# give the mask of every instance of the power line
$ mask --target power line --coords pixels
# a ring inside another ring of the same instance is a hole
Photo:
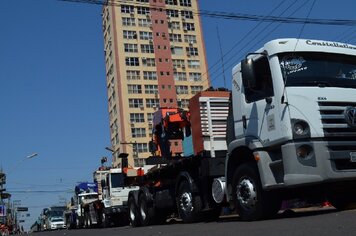
[[[218,18],[234,20],[260,21],[267,22],[279,23],[294,24],[305,24],[328,25],[351,26],[356,26],[356,20],[344,19],[309,19],[293,17],[266,16],[262,15],[248,14],[228,12],[211,11],[203,10],[198,11],[193,13],[197,15],[215,18]],[[80,3],[101,5],[106,6],[121,6],[129,3],[125,1],[105,0],[59,0],[57,1],[67,2]],[[135,8],[137,5],[146,7],[153,10],[157,10],[161,7],[157,5],[147,5],[143,4],[135,3]]]

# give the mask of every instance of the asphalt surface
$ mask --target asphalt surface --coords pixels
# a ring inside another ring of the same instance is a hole
[[[221,217],[219,221],[215,222],[186,224],[174,220],[164,225],[159,225],[146,227],[132,228],[128,226],[114,228],[100,229],[64,230],[57,231],[32,233],[32,235],[45,236],[78,236],[82,235],[91,236],[97,235],[104,236],[118,235],[137,236],[159,236],[163,235],[182,236],[190,235],[211,236],[235,235],[268,236],[301,235],[299,236],[311,235],[315,236],[324,235],[338,235],[343,236],[352,235],[356,235],[356,210],[352,210],[339,212],[332,208],[325,208],[301,209],[292,211],[288,210],[278,215],[275,219],[253,222],[243,222],[239,220],[238,216],[226,217]]]

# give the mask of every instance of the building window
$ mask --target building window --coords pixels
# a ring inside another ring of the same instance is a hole
[[[180,6],[192,7],[190,6],[192,6],[191,1],[192,0],[180,0],[179,3],[180,1]]]
[[[149,108],[154,108],[159,107],[159,99],[146,99],[146,107]]]
[[[186,31],[195,31],[195,28],[194,23],[189,23],[183,22],[183,29]]]
[[[144,80],[157,80],[157,75],[155,71],[145,71],[144,70],[143,75]]]
[[[178,5],[177,0],[165,0],[166,5]]]
[[[155,58],[148,58],[142,57],[142,64],[145,66],[154,67],[156,65],[155,62]]]
[[[198,56],[198,48],[194,47],[186,47],[186,51],[187,55],[192,56]]]
[[[145,122],[144,115],[144,113],[130,113],[130,122],[133,123],[141,123]]]
[[[174,80],[177,81],[187,81],[186,73],[184,72],[174,72]]]
[[[137,14],[144,15],[146,15],[150,14],[150,11],[148,7],[143,7],[137,6]]]
[[[126,57],[125,60],[127,66],[139,66],[139,58],[137,57]]]
[[[136,31],[132,31],[124,30],[123,33],[123,38],[126,39],[137,39],[137,35]]]
[[[138,19],[138,25],[141,27],[150,27],[151,25],[151,20],[149,19],[144,18],[146,19]]]
[[[156,85],[145,85],[145,93],[148,94],[157,94],[158,92],[158,86]]]
[[[127,80],[139,80],[140,78],[140,71],[132,70],[127,70],[126,72],[126,76]]]
[[[171,46],[171,51],[172,55],[183,55],[184,54],[183,47],[177,47],[173,46],[172,48]]]
[[[127,17],[122,17],[122,25],[125,26],[135,26],[135,18]]]
[[[195,35],[184,35],[184,40],[185,42],[190,44],[197,43],[197,40]]]
[[[178,107],[183,108],[188,108],[189,106],[189,99],[178,99]]]
[[[135,84],[133,85],[128,85],[128,93],[131,94],[141,94],[142,92],[142,86],[140,85]]]
[[[176,10],[167,9],[166,12],[167,16],[171,17],[175,17],[178,18],[179,16],[179,12],[180,11]]]
[[[179,94],[188,94],[188,86],[179,85],[174,87],[176,87],[176,93]]]
[[[141,41],[142,40],[151,40],[153,39],[152,32],[140,31],[139,33]]]
[[[191,86],[191,94],[195,94],[203,90],[203,86]]]
[[[121,5],[121,12],[124,13],[134,13],[134,6],[130,5]]]
[[[133,146],[134,152],[141,153],[148,152],[148,148],[147,143],[134,143]]]
[[[168,24],[170,29],[173,30],[180,30],[180,22],[173,21]]]
[[[130,44],[126,43],[125,42],[124,47],[125,52],[130,52],[137,53],[138,51],[138,49],[137,44]]]
[[[185,63],[184,60],[180,59],[173,59],[172,62],[174,67],[178,68],[182,68],[185,67]]]
[[[132,138],[137,138],[146,137],[146,129],[144,128],[131,128]]]
[[[141,53],[154,53],[154,48],[152,44],[142,44],[141,47]]]
[[[134,160],[134,167],[144,167],[146,162],[145,163],[145,159],[143,158],[136,158],[132,159]],[[139,0],[142,1],[144,0]]]
[[[191,11],[182,10],[181,12],[182,18],[189,19],[193,19],[193,12]]]
[[[169,34],[170,41],[173,42],[182,42],[182,38],[180,34]]]
[[[202,81],[201,73],[200,73],[193,72],[189,73],[189,80],[192,81],[196,82],[198,81]]]
[[[133,98],[134,99],[129,99],[129,107],[132,108],[142,108],[144,107],[143,103],[143,99]]]
[[[188,66],[189,68],[198,69],[200,68],[200,61],[198,60],[188,60]]]
[[[152,113],[147,113],[147,119],[148,123],[152,123],[154,114]]]

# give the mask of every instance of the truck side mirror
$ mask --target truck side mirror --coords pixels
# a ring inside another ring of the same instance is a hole
[[[241,61],[241,71],[243,84],[248,88],[255,88],[256,86],[256,80],[254,68],[254,63],[253,59],[249,58],[246,58]]]

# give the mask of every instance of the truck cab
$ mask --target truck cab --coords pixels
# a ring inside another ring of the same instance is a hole
[[[356,174],[356,46],[342,43],[303,39],[277,39],[267,43],[260,49],[250,54],[233,68],[231,116],[229,123],[232,133],[228,139],[228,151],[226,163],[227,198],[247,220],[257,219],[276,211],[282,200],[300,194],[305,196],[312,192],[328,199],[336,208],[342,208],[356,199],[353,192],[355,188]],[[265,207],[275,205],[274,209]]]

